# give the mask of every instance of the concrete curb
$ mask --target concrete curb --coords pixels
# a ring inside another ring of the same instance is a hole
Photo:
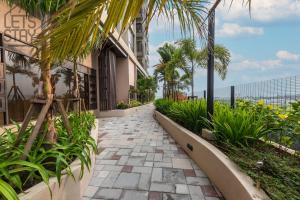
[[[175,140],[186,152],[198,165],[207,175],[218,188],[226,199],[231,200],[259,200],[270,199],[263,191],[256,188],[252,179],[241,171],[238,166],[233,163],[229,158],[216,147],[200,137],[188,130],[182,127],[170,119],[159,112],[155,111],[154,113],[154,117],[158,122]]]
[[[70,176],[64,174],[61,178],[61,185],[59,186],[56,176],[49,179],[49,188],[46,184],[42,182],[28,189],[24,192],[19,195],[20,200],[71,200],[69,199],[76,200],[80,200],[83,195],[86,188],[92,176],[96,156],[93,152],[91,155],[91,167],[89,171],[85,166],[84,174],[81,180],[80,177],[80,171],[81,167],[80,162],[77,158],[71,165],[71,169],[75,177],[76,181]],[[91,131],[91,135],[97,143],[98,137],[98,121],[96,118],[96,126]],[[52,199],[50,194],[49,189],[50,188],[52,192]]]

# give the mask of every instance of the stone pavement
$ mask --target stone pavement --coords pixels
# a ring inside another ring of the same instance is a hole
[[[222,199],[220,192],[212,184],[205,174],[185,153],[152,117],[154,108],[153,105],[147,105],[139,108],[137,112],[130,116],[119,118],[110,118],[100,119],[99,125],[99,146],[104,150],[96,158],[96,165],[91,180],[82,200],[105,199],[142,200],[215,200]]]

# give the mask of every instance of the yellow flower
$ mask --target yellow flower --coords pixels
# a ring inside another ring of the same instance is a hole
[[[283,120],[284,120],[288,118],[288,115],[286,114],[278,114],[278,117]]]
[[[272,111],[273,107],[272,105],[268,105],[267,107],[270,111],[271,109]]]
[[[259,105],[264,105],[264,103],[265,103],[263,99],[260,100],[256,103]]]

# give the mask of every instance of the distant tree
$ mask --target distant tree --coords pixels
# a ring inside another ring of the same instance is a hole
[[[163,82],[163,94],[164,98],[170,98],[175,99],[178,92],[187,83],[190,78],[190,73],[187,67],[186,62],[182,49],[178,48],[174,45],[167,43],[156,51],[160,54],[160,63],[154,66],[155,67],[154,76],[158,82]]]
[[[142,103],[143,102],[150,101],[154,99],[156,90],[157,90],[157,85],[156,81],[154,77],[142,77],[137,80],[137,90],[140,97]]]
[[[185,58],[186,58],[187,62],[186,61],[187,66],[190,70],[191,78],[191,90],[192,94],[190,95],[194,96],[194,74],[196,69],[200,67],[203,68],[207,68],[207,64],[208,54],[207,48],[199,49],[197,49],[195,40],[191,39],[184,39],[177,42],[182,50]],[[220,78],[224,80],[226,78],[227,70],[230,60],[230,53],[228,49],[221,45],[216,44],[214,47],[214,51],[215,63],[214,67],[215,71],[219,74]]]

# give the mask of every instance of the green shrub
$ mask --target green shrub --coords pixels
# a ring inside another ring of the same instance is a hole
[[[118,103],[116,107],[118,109],[125,109],[129,108],[129,105],[125,103],[122,101]]]
[[[137,107],[142,105],[142,103],[136,100],[131,100],[130,103],[130,105],[128,106],[133,107]]]
[[[171,106],[174,102],[172,100],[166,99],[159,99],[155,100],[154,104],[156,108],[156,110],[163,114],[168,114],[169,110]]]
[[[81,167],[80,177],[82,177],[84,172],[84,167],[90,168],[91,164],[90,154],[90,150],[97,151],[97,146],[94,140],[90,135],[90,131],[95,122],[95,116],[91,113],[87,112],[82,114],[74,113],[70,114],[69,118],[72,131],[71,135],[68,134],[60,117],[57,118],[55,122],[55,127],[57,131],[57,143],[53,144],[48,144],[44,139],[45,135],[40,133],[34,143],[25,161],[20,160],[26,142],[33,128],[32,124],[22,136],[20,145],[15,147],[16,135],[20,127],[17,124],[17,132],[12,129],[7,129],[4,134],[0,135],[0,197],[7,199],[17,199],[17,193],[21,192],[30,187],[42,181],[48,184],[49,177],[56,176],[60,184],[62,175],[67,174],[73,176],[70,165],[77,157],[80,161]],[[62,173],[64,169],[66,172]]]
[[[214,115],[212,119],[213,132],[219,142],[223,142],[239,146],[247,145],[251,142],[256,141],[263,137],[267,135],[269,131],[265,126],[264,121],[262,117],[257,116],[255,112],[248,111],[238,108],[232,110],[229,106],[223,105],[219,105],[215,111]]]
[[[293,148],[297,148],[296,144],[300,144],[300,125],[299,121],[300,115],[300,101],[294,102],[289,105],[287,109],[284,109],[278,106],[270,104],[266,105],[263,99],[257,102],[253,102],[242,100],[237,101],[237,107],[241,109],[245,110],[249,112],[255,112],[257,117],[258,118],[262,118],[266,127],[270,130],[269,134],[265,138],[266,140],[270,140],[285,146]]]
[[[201,133],[202,128],[205,128],[207,124],[206,124],[204,119],[205,119],[207,115],[206,110],[206,101],[202,100],[196,100],[192,101],[186,101],[176,102],[172,104],[169,110],[168,115],[169,117],[183,126],[196,134]]]

